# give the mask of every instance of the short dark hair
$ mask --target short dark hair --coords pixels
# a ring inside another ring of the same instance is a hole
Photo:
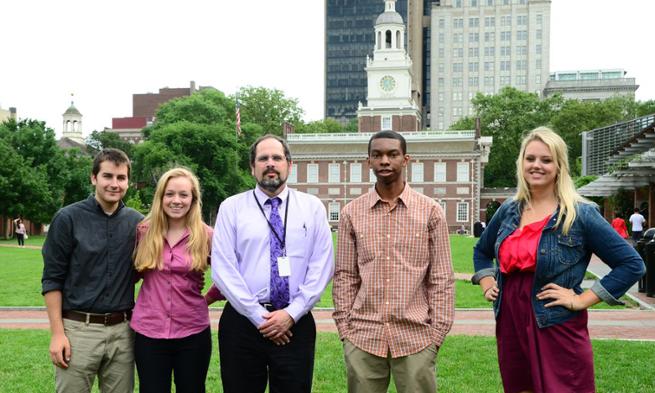
[[[639,213],[640,211],[638,207],[635,207],[634,210],[635,213]]]
[[[131,162],[126,153],[121,150],[113,148],[106,148],[98,152],[95,157],[93,162],[92,173],[95,176],[97,176],[100,170],[101,163],[107,161],[111,162],[118,166],[123,164],[127,165],[128,173],[128,179],[131,171]]]
[[[283,147],[285,157],[288,162],[292,161],[291,160],[291,155],[289,147],[286,141],[282,138],[278,136],[271,134],[267,134],[258,138],[250,147],[250,166],[254,166],[255,161],[256,157],[256,151],[258,144],[264,140],[269,139],[273,139],[279,142]]]
[[[383,138],[399,140],[401,148],[401,152],[404,156],[407,150],[406,147],[406,141],[404,137],[400,134],[398,132],[386,130],[387,131],[380,131],[374,134],[370,139],[368,145],[368,153],[370,156],[372,141],[375,139],[379,139]]]

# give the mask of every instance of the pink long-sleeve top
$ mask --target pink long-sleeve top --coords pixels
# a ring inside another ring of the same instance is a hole
[[[143,283],[139,292],[130,325],[137,332],[147,337],[159,339],[173,339],[187,337],[200,332],[207,328],[210,323],[207,303],[202,294],[202,290],[204,286],[204,273],[188,269],[191,262],[186,246],[190,233],[187,229],[177,243],[171,245],[164,239],[163,258],[163,270],[154,269],[142,272]],[[223,297],[216,287],[212,286],[209,295],[216,299]],[[140,225],[137,229],[137,239],[141,239],[145,234],[147,226]],[[210,227],[206,226],[208,237],[211,241],[213,231]]]

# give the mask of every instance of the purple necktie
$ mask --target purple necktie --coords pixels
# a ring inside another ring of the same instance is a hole
[[[266,203],[270,203],[271,207],[271,212],[269,220],[272,228],[277,234],[271,233],[270,240],[270,303],[277,309],[282,309],[289,304],[289,298],[288,277],[280,277],[278,266],[278,257],[284,256],[281,241],[285,235],[284,227],[280,216],[278,210],[281,199],[277,197],[268,200]]]

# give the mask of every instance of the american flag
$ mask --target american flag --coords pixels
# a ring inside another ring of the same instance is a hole
[[[236,98],[236,107],[235,111],[236,115],[236,133],[237,137],[242,135],[241,134],[241,124],[240,107],[239,98],[237,93]]]

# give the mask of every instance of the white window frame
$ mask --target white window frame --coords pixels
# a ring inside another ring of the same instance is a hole
[[[434,163],[434,181],[437,182],[446,182],[447,176],[447,163],[443,162],[438,162]]]
[[[392,116],[390,115],[382,115],[381,118],[381,130],[392,130]]]
[[[328,217],[329,221],[339,221],[340,215],[340,206],[339,202],[332,202],[328,203]]]
[[[457,182],[469,182],[470,180],[470,166],[468,162],[458,162],[457,165]]]
[[[297,182],[297,176],[298,164],[294,163],[291,168],[287,179],[287,183],[290,184],[296,184]]]
[[[411,182],[416,183],[420,183],[424,182],[424,164],[421,162],[414,162],[411,166]]]
[[[469,203],[467,202],[458,202],[457,204],[456,217],[456,222],[468,222],[469,220]]]
[[[369,182],[371,183],[375,183],[377,179],[372,169],[370,167],[369,170]]]
[[[350,183],[361,183],[362,181],[362,176],[361,178],[362,170],[362,164],[360,163],[351,163],[350,166]]]
[[[341,165],[338,163],[330,163],[328,167],[329,171],[328,172],[328,183],[340,183],[340,177]]]
[[[310,163],[308,164],[307,165],[307,183],[318,183],[319,181],[319,164],[314,163]]]

